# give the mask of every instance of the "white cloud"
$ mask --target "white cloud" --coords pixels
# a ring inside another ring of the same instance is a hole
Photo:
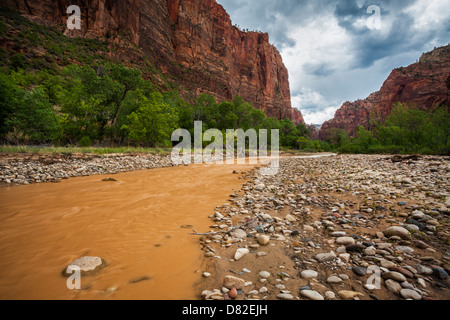
[[[404,10],[406,13],[414,17],[415,17],[413,27],[418,30],[422,30],[425,28],[429,28],[446,21],[449,19],[449,4],[447,0],[421,0],[423,1],[418,1]]]
[[[318,109],[310,111],[311,110],[301,110],[305,121],[308,124],[322,124],[326,121],[334,117],[334,115],[336,111],[340,106],[336,106],[338,107],[328,107],[324,109]]]

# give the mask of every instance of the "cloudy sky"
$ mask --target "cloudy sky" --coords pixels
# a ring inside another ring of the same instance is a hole
[[[414,63],[422,54],[440,46],[450,44],[450,12],[448,0],[278,0],[217,0],[230,14],[233,24],[237,24],[241,29],[258,30],[269,33],[270,42],[278,48],[289,71],[292,106],[301,110],[307,123],[320,124],[334,116],[334,112],[346,101],[352,101],[365,98],[371,93],[379,90],[392,69]]]

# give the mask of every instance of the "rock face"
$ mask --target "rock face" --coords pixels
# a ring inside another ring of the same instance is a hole
[[[340,109],[336,111],[334,118],[324,123],[322,126],[319,134],[321,139],[326,139],[329,135],[328,131],[333,128],[344,129],[350,135],[354,135],[357,127],[362,125],[369,129],[370,120],[372,116],[383,121],[391,112],[393,103],[400,102],[426,108],[430,108],[441,104],[446,105],[448,100],[446,82],[450,75],[450,45],[448,45],[433,50],[433,51],[423,54],[419,61],[407,67],[401,67],[393,70],[379,91],[372,94],[364,100],[358,100],[354,102],[345,102]]]
[[[65,12],[70,5],[78,5],[81,10],[81,30],[64,30],[68,36],[78,36],[108,38],[123,49],[135,45],[141,48],[151,63],[164,74],[172,78],[186,95],[197,96],[202,93],[211,93],[219,100],[231,100],[234,96],[239,95],[258,109],[263,109],[267,116],[281,119],[290,118],[295,124],[304,123],[301,112],[291,106],[288,72],[277,49],[269,43],[268,33],[245,32],[232,25],[230,17],[223,7],[214,0],[126,0],[122,1],[96,0],[87,2],[79,0],[40,1],[6,0],[2,4],[18,10],[35,22],[47,25],[64,25],[69,15]]]

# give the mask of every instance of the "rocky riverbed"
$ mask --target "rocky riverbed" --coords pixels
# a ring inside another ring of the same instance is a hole
[[[172,166],[170,155],[132,154],[108,154],[104,155],[90,154],[67,154],[2,154],[0,158],[0,185],[16,185],[47,182],[58,182],[62,179],[67,179],[71,177],[85,176],[97,174],[112,174],[130,171]]]
[[[274,176],[263,176],[257,168],[241,177],[248,180],[240,191],[230,195],[230,201],[217,208],[211,216],[212,225],[210,230],[195,230],[206,259],[199,295],[202,299],[281,299],[286,300],[383,299],[450,299],[450,282],[449,278],[450,242],[449,220],[450,206],[450,158],[433,156],[407,157],[395,157],[383,155],[340,155],[335,157],[301,159],[293,157],[280,159],[280,172]]]

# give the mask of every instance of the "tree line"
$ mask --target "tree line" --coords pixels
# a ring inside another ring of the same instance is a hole
[[[73,64],[66,67],[59,73],[55,74],[44,69],[26,73],[23,69],[13,70],[4,69],[0,76],[0,139],[4,142],[16,144],[42,144],[92,146],[131,145],[153,147],[168,147],[172,145],[171,134],[177,127],[193,131],[195,121],[202,121],[204,131],[213,128],[223,131],[230,129],[275,129],[280,129],[280,142],[283,147],[298,149],[304,141],[308,139],[309,130],[302,124],[296,126],[290,119],[281,120],[266,117],[262,110],[258,110],[238,96],[231,101],[218,102],[211,94],[203,94],[193,101],[187,102],[175,90],[161,92],[156,89],[149,80],[145,80],[138,69],[128,68],[120,64],[109,63],[104,65],[84,66]]]

